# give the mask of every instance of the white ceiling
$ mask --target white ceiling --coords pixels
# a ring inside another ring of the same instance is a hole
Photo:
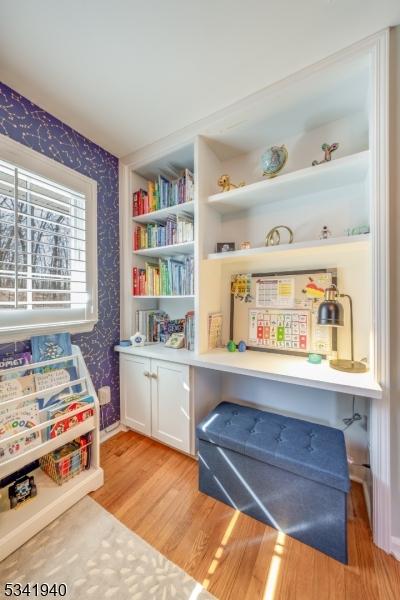
[[[242,98],[281,78],[387,26],[400,23],[400,0],[218,0],[16,0],[0,0],[0,75],[2,81],[116,155],[122,156],[165,136]]]

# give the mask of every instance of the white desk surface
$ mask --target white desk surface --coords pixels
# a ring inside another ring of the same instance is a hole
[[[162,344],[154,344],[141,347],[126,347],[116,346],[115,350],[122,353],[185,364],[198,367],[239,374],[287,383],[379,399],[382,395],[382,390],[380,386],[373,378],[370,372],[357,374],[343,372],[332,369],[325,359],[320,365],[309,364],[306,358],[272,353],[252,351],[248,350],[243,353],[236,352],[232,353],[224,349],[217,349],[200,355],[184,349],[177,350],[166,347]]]

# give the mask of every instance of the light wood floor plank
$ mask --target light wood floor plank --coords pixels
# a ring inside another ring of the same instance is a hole
[[[400,600],[400,563],[380,550],[373,544],[361,485],[353,484],[349,501],[349,565],[345,566],[301,543],[199,492],[198,488],[197,461],[139,434],[130,431],[119,433],[102,444],[102,465],[105,471],[105,485],[93,494],[93,498],[149,543],[201,583],[220,600]]]

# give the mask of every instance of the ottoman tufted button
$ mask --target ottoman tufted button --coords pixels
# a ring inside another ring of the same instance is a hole
[[[286,425],[282,424],[281,423],[280,428],[282,431],[286,429],[288,427]]]
[[[253,428],[249,430],[249,433],[252,434],[256,433],[256,430]]]
[[[275,437],[275,440],[279,443],[281,443],[283,441],[280,435],[279,435]]]
[[[226,426],[230,426],[232,423],[232,421],[230,419],[226,421],[225,420],[225,424]]]
[[[314,448],[310,445],[309,444],[306,448],[310,453],[314,451]]]
[[[316,436],[315,432],[312,431],[308,434],[310,438],[312,438]]]
[[[254,419],[256,423],[258,423],[262,422],[262,419],[258,417]]]
[[[239,414],[237,410],[233,410],[232,413],[233,416],[237,416]]]

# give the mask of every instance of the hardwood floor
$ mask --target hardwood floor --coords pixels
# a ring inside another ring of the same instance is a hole
[[[127,526],[201,583],[220,600],[398,600],[400,596],[400,563],[377,548],[372,542],[361,486],[353,483],[349,505],[349,566],[345,566],[275,530],[197,491],[197,462],[192,459],[154,441],[131,431],[117,434],[102,445],[102,464],[105,470],[105,485],[91,496]]]

